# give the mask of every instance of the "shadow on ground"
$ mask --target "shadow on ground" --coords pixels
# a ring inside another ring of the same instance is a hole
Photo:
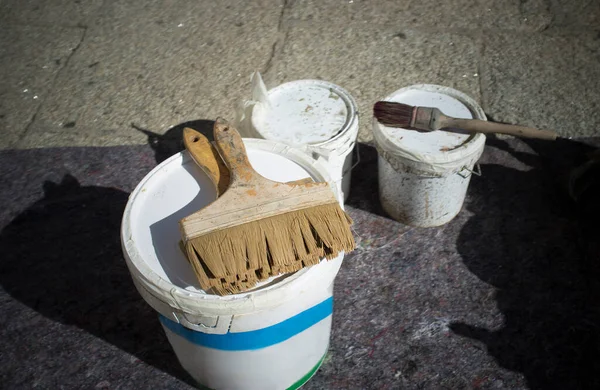
[[[64,324],[78,327],[137,357],[143,361],[190,383],[191,380],[180,366],[159,324],[156,313],[147,306],[133,286],[130,274],[123,259],[119,234],[121,219],[129,194],[116,189],[91,186],[81,186],[74,176],[66,175],[61,183],[45,182],[43,197],[7,225],[0,234],[0,251],[3,255],[0,264],[0,284],[8,294],[50,319]]]
[[[600,388],[600,378],[597,374],[600,367],[600,253],[595,243],[600,236],[599,228],[600,176],[587,189],[586,193],[576,204],[567,196],[565,181],[567,174],[577,165],[582,163],[591,147],[575,142],[551,143],[540,141],[528,141],[528,146],[536,152],[516,151],[505,141],[490,139],[487,146],[498,148],[516,157],[524,165],[517,169],[491,163],[482,165],[483,179],[472,181],[469,190],[471,200],[465,208],[474,214],[464,226],[457,242],[457,248],[469,270],[481,279],[497,288],[496,297],[498,307],[504,317],[504,326],[497,330],[490,330],[464,323],[453,323],[451,329],[456,333],[483,342],[490,353],[502,367],[524,373],[531,389],[583,389]]]
[[[114,148],[68,148],[61,150],[10,152],[19,164],[10,175],[10,180],[23,181],[32,178],[43,186],[43,196],[9,222],[0,233],[0,286],[12,297],[53,321],[81,329],[113,345],[147,363],[190,384],[194,382],[181,367],[159,323],[156,312],[145,303],[135,288],[123,257],[120,238],[121,220],[129,194],[118,189],[99,186],[82,186],[76,176],[85,175],[87,180],[107,180],[131,188],[154,166],[147,147],[118,147]],[[154,159],[159,163],[182,150],[182,131],[184,127],[191,127],[202,132],[211,140],[213,121],[195,120],[176,126],[161,135],[137,128],[145,133],[154,153]],[[10,203],[3,205],[8,209],[23,210],[29,203],[20,202],[29,194],[17,193],[4,198]],[[61,182],[39,180],[38,178],[70,171],[78,173],[64,175]],[[16,192],[23,189],[17,185]]]
[[[201,120],[194,120],[182,123],[169,129],[163,134],[154,133],[146,129],[140,128],[134,124],[130,125],[135,129],[141,132],[147,136],[149,144],[155,152],[155,156],[157,163],[160,163],[168,158],[184,149],[183,141],[183,129],[188,127],[198,131],[208,138],[211,142],[214,140],[213,133],[214,120],[199,119]]]
[[[350,194],[345,204],[373,214],[381,216],[388,217],[381,205],[379,199],[377,158],[379,157],[376,150],[373,146],[363,143],[357,144],[360,161],[354,168],[351,175],[351,187]]]

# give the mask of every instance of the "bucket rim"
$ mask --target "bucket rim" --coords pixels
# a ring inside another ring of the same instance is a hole
[[[142,179],[131,193],[124,211],[121,224],[120,235],[123,254],[132,277],[143,285],[147,292],[174,308],[189,313],[195,313],[200,309],[204,312],[211,312],[223,314],[251,308],[270,307],[295,296],[301,291],[305,290],[307,284],[321,283],[321,279],[329,277],[327,273],[319,274],[317,269],[319,265],[303,269],[274,283],[270,286],[252,291],[222,296],[189,290],[176,285],[163,278],[153,271],[138,250],[134,241],[131,220],[132,210],[146,183],[166,167],[179,161],[182,165],[193,161],[186,150],[175,154],[156,166]],[[257,149],[282,155],[299,165],[309,173],[313,178],[332,183],[331,178],[326,167],[320,162],[300,151],[277,142],[268,140],[243,138],[247,149]],[[336,186],[329,184],[335,195],[339,198]],[[281,299],[273,300],[273,292],[282,295]],[[338,273],[336,269],[332,274],[331,280]],[[322,260],[321,264],[335,260]],[[339,254],[342,259],[345,255]]]
[[[345,142],[355,140],[358,135],[358,123],[359,115],[357,103],[350,93],[345,89],[338,85],[328,81],[315,79],[303,79],[286,82],[268,90],[267,93],[269,95],[280,90],[292,87],[304,85],[317,85],[334,90],[343,100],[346,105],[348,111],[345,123],[335,135],[328,139],[320,142],[297,144],[292,144],[295,146],[304,146],[310,148],[337,148],[336,141],[343,139],[345,144]],[[260,104],[256,104],[252,109],[252,114],[251,121],[253,129],[257,136],[261,139],[269,140],[279,142],[283,142],[270,138],[266,138],[256,125],[255,118],[256,118],[255,111]]]

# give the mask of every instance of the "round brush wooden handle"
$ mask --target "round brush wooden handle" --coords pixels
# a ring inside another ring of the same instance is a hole
[[[471,119],[462,119],[445,117],[441,121],[441,127],[445,129],[449,127],[463,129],[469,131],[484,133],[495,133],[511,135],[519,137],[540,139],[549,140],[556,140],[558,134],[553,131],[536,129],[523,126],[495,123],[481,120]]]
[[[241,136],[238,131],[223,118],[217,118],[214,127],[214,138],[219,152],[223,160],[229,169],[231,178],[230,185],[256,183],[263,178],[253,168],[249,161],[244,143]]]
[[[218,196],[225,192],[229,186],[230,174],[228,169],[222,160],[218,152],[204,135],[194,129],[188,128],[184,128],[183,133],[183,142],[190,155],[197,165],[207,174],[214,185]]]

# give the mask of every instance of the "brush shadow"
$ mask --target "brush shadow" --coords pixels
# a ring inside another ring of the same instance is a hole
[[[177,153],[184,150],[183,139],[183,129],[188,127],[200,132],[212,142],[214,140],[213,133],[214,120],[200,119],[185,122],[177,125],[169,129],[163,134],[155,133],[149,130],[141,128],[132,123],[131,127],[147,136],[148,143],[155,152],[155,159],[158,164]]]
[[[523,373],[531,389],[583,389],[600,388],[600,378],[596,375],[600,365],[600,313],[598,302],[600,298],[600,250],[596,243],[600,234],[597,222],[600,218],[600,176],[596,176],[587,198],[575,203],[569,198],[565,181],[593,148],[583,143],[571,141],[562,143],[534,140],[500,140],[492,137],[488,143],[488,163],[482,164],[483,179],[472,181],[469,188],[470,198],[464,208],[473,214],[462,229],[456,245],[466,267],[483,281],[496,287],[497,306],[504,318],[503,328],[492,330],[461,322],[450,324],[451,331],[485,344],[488,352],[504,368]],[[496,163],[502,153],[509,153],[518,160],[518,167],[509,167]]]
[[[175,285],[184,288],[191,286],[201,289],[199,283],[194,275],[194,271],[179,245],[181,238],[179,223],[182,219],[202,209],[215,200],[217,196],[211,181],[201,171],[201,169],[194,164],[186,164],[182,167],[187,171],[189,175],[194,176],[199,183],[200,191],[195,198],[186,205],[173,213],[150,225],[150,232],[154,250],[155,250],[158,260],[170,281]],[[187,277],[182,280],[182,275]]]
[[[379,198],[378,173],[378,155],[377,150],[373,146],[363,143],[359,143],[358,148],[360,163],[355,166],[351,174],[351,188],[349,196],[346,202],[346,205],[374,214],[388,218],[390,218],[381,206]]]
[[[0,284],[6,293],[46,317],[59,323],[79,328],[109,343],[151,365],[190,384],[195,383],[180,366],[160,326],[156,313],[144,302],[135,288],[123,257],[119,231],[124,210],[129,194],[118,189],[95,186],[81,186],[77,179],[70,175],[65,175],[61,183],[43,182],[44,196],[12,220],[0,233]]]

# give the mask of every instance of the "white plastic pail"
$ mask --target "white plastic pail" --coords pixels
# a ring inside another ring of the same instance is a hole
[[[295,273],[272,278],[248,292],[225,296],[210,295],[201,290],[192,269],[179,247],[180,233],[178,225],[179,220],[209,204],[217,196],[207,176],[195,164],[185,151],[169,158],[149,173],[132,192],[124,213],[121,232],[124,255],[136,288],[147,303],[159,313],[160,321],[180,363],[200,385],[213,389],[278,389],[297,388],[308,380],[316,371],[324,359],[329,343],[333,303],[332,291],[334,279],[342,263],[343,255]],[[280,181],[296,180],[310,176],[317,181],[331,181],[326,167],[306,154],[282,144],[264,140],[244,139],[250,161],[258,172],[269,179]]]
[[[461,210],[474,166],[481,155],[485,144],[485,137],[482,133],[472,134],[443,131],[424,132],[383,126],[374,117],[373,124],[373,134],[378,153],[379,194],[383,209],[395,219],[408,225],[423,227],[438,226],[446,223],[453,219]],[[382,100],[404,103],[412,106],[433,107],[439,108],[446,115],[459,118],[477,119],[486,120],[483,110],[473,99],[455,89],[434,85],[423,84],[402,88]]]

